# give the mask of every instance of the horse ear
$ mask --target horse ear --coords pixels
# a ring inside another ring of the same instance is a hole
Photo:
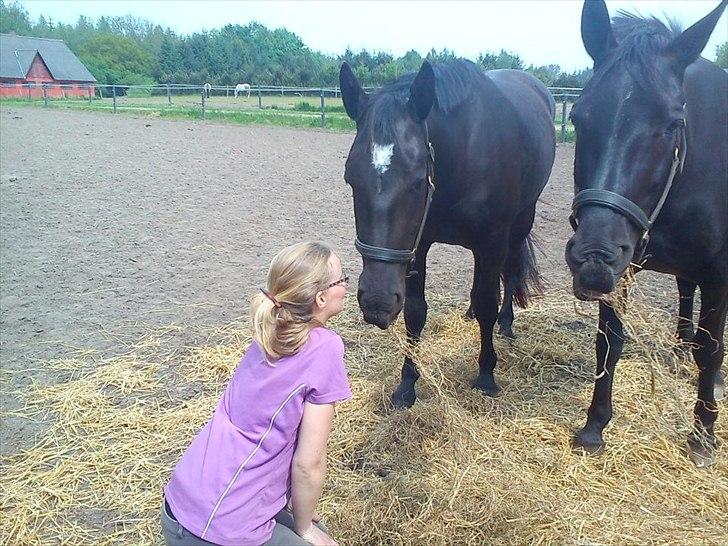
[[[665,53],[675,61],[679,70],[684,71],[687,66],[697,60],[707,43],[716,25],[728,3],[728,0],[722,0],[718,6],[706,16],[696,23],[684,31],[671,42],[666,48]]]
[[[339,83],[345,109],[348,115],[352,120],[356,121],[363,108],[367,96],[360,86],[359,82],[348,63],[344,62],[340,68]]]
[[[434,103],[435,97],[435,78],[434,71],[431,65],[428,61],[424,61],[410,88],[410,97],[408,103],[408,109],[416,120],[423,121],[427,118]]]
[[[593,60],[595,67],[603,61],[611,50],[617,46],[617,42],[613,34],[608,11],[604,0],[585,0],[583,7],[581,21],[581,30],[582,40],[587,52]]]

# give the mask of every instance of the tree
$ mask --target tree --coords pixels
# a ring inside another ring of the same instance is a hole
[[[453,51],[444,48],[438,53],[433,47],[426,56],[427,60],[433,63],[440,63],[457,58]]]
[[[79,52],[82,60],[89,68],[99,82],[107,84],[128,83],[139,83],[143,80],[151,77],[153,62],[151,55],[147,52],[135,41],[129,37],[108,34],[97,36],[88,42]]]
[[[715,61],[717,65],[724,69],[728,69],[728,42],[724,42],[723,44],[719,44],[716,48],[716,61]]]
[[[559,65],[555,64],[550,64],[552,65],[538,66],[538,67],[531,65],[525,70],[534,76],[547,86],[555,86],[555,83],[561,74],[561,69]]]
[[[20,35],[24,35],[30,33],[31,29],[31,24],[28,13],[21,4],[16,2],[6,5],[4,0],[0,0],[0,33],[12,33]]]
[[[422,64],[423,60],[422,56],[415,50],[411,50],[406,53],[400,58],[396,61],[400,69],[400,73],[407,73],[417,71],[419,70]]]
[[[501,49],[496,59],[496,68],[503,69],[515,69],[522,70],[524,67],[524,63],[517,54],[511,53],[505,50]]]

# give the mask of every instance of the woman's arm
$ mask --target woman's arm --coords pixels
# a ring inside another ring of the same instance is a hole
[[[334,404],[314,404],[306,402],[304,406],[303,418],[299,430],[298,441],[292,464],[291,489],[291,497],[294,519],[294,529],[297,534],[301,535],[311,528],[314,515],[315,508],[320,496],[324,480],[326,467],[326,446],[332,427],[334,412]]]

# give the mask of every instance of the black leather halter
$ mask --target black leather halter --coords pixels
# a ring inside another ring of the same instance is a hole
[[[641,261],[649,239],[649,233],[666,200],[676,175],[678,171],[682,172],[687,151],[687,142],[685,125],[680,130],[669,175],[662,194],[656,206],[649,217],[639,206],[622,195],[603,189],[585,189],[578,192],[575,197],[572,204],[572,212],[569,218],[572,228],[577,231],[579,212],[586,207],[597,206],[609,208],[623,215],[642,231],[642,235],[635,249],[632,262],[636,264]]]
[[[355,247],[363,257],[373,260],[390,263],[406,263],[414,261],[416,254],[428,215],[435,188],[434,181],[434,164],[435,160],[434,149],[429,139],[427,123],[424,123],[426,143],[428,151],[426,162],[426,175],[428,187],[425,206],[422,218],[412,250],[393,249],[384,247],[373,246],[362,242],[358,236],[355,241]]]

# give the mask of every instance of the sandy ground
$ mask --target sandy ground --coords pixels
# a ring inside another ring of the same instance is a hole
[[[354,234],[350,189],[343,182],[344,162],[354,135],[270,127],[229,125],[34,108],[1,108],[0,115],[0,347],[3,373],[0,403],[7,412],[19,406],[13,391],[21,390],[32,380],[53,381],[41,361],[63,357],[76,349],[91,349],[110,357],[153,325],[183,324],[177,340],[180,345],[194,345],[206,327],[224,324],[246,314],[249,295],[262,284],[269,260],[280,247],[299,240],[322,239],[335,245],[347,270],[355,279],[362,264],[352,245]],[[572,193],[573,145],[560,145],[553,172],[538,209],[535,229],[546,255],[539,258],[543,274],[552,288],[570,285],[562,250],[571,230],[567,220]],[[473,259],[465,249],[436,245],[429,256],[428,289],[451,292],[465,299],[469,291]],[[11,454],[31,445],[43,427],[6,415],[0,435],[0,454]],[[643,273],[641,282],[657,304],[673,309],[677,296],[672,278]]]

